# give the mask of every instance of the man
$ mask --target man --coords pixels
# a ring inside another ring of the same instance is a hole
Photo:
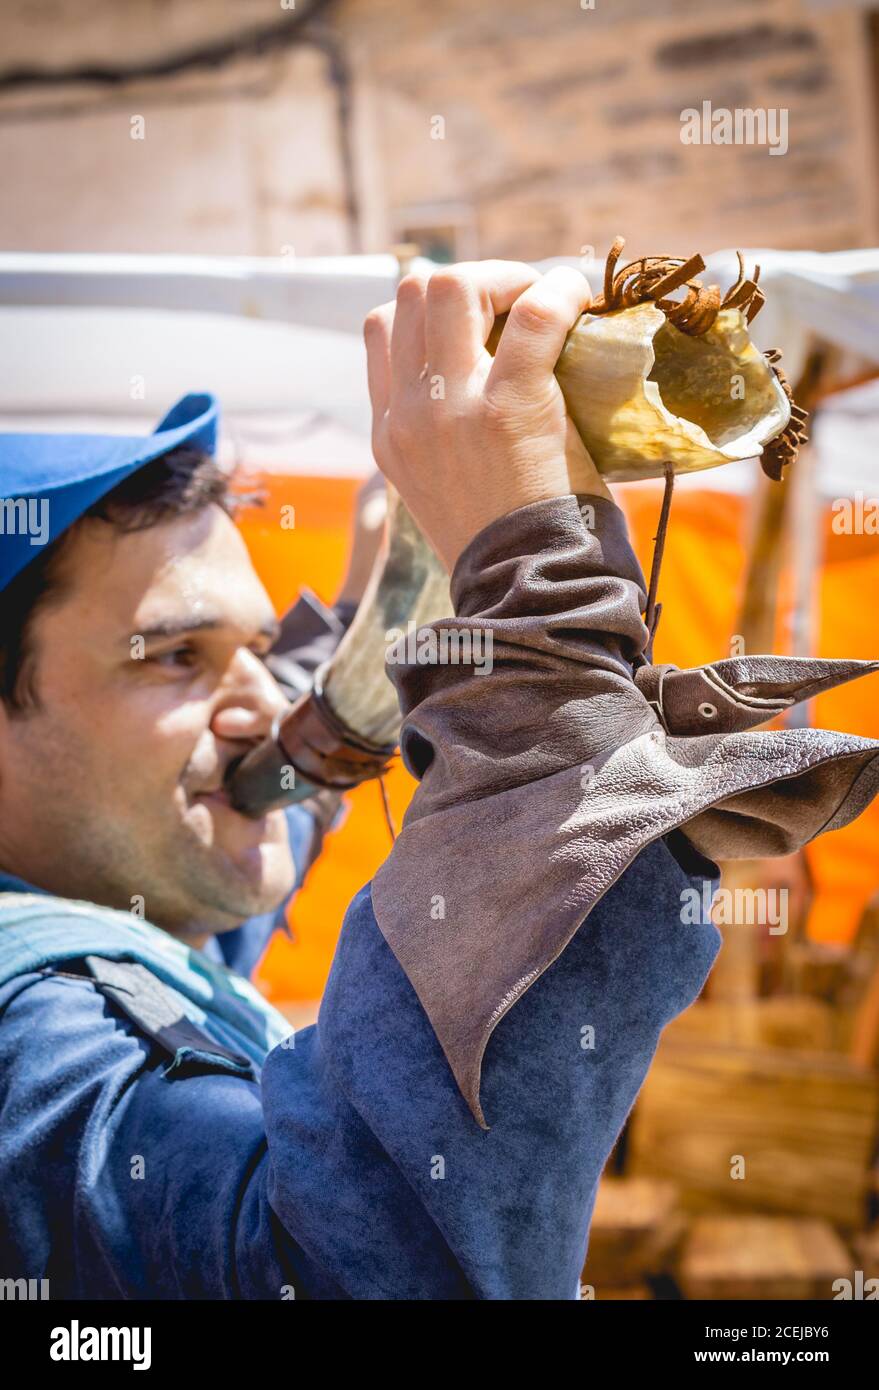
[[[402,756],[422,782],[390,860],[349,907],[317,1027],[294,1036],[243,979],[216,965],[216,945],[283,900],[295,882],[283,812],[247,821],[222,791],[225,768],[268,732],[284,701],[264,662],[275,640],[275,618],[228,514],[214,469],[172,450],[211,452],[215,422],[210,399],[186,397],[149,440],[5,439],[10,497],[49,498],[53,557],[41,567],[25,535],[3,537],[5,593],[28,619],[5,645],[0,744],[0,1189],[3,1275],[48,1278],[53,1298],[576,1298],[597,1181],[644,1078],[663,1026],[698,995],[720,944],[716,927],[683,909],[717,873],[707,853],[745,823],[777,851],[856,814],[875,790],[879,747],[866,740],[737,732],[754,699],[728,686],[723,740],[669,738],[663,693],[644,685],[643,581],[620,516],[567,418],[552,366],[590,291],[578,272],[491,262],[410,278],[366,326],[375,454],[450,571],[457,623],[494,631],[494,671],[476,676],[462,667],[395,667],[405,715]],[[779,663],[772,684],[798,695],[858,673],[850,663],[791,676]],[[483,348],[496,315],[510,313],[495,360]]]

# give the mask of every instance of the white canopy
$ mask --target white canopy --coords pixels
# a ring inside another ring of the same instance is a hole
[[[279,259],[0,254],[0,336],[6,347],[0,387],[0,425],[3,429],[100,428],[150,428],[174,399],[189,390],[211,389],[222,399],[237,454],[260,446],[268,464],[278,450],[302,471],[362,473],[369,469],[369,409],[361,328],[368,309],[394,296],[399,270],[394,256]],[[759,347],[780,347],[789,376],[795,379],[813,333],[879,363],[879,249],[829,253],[746,251],[746,269],[759,262],[767,302],[753,326]],[[828,403],[816,424],[819,488],[827,496],[874,486],[879,428],[879,389],[871,384]],[[682,485],[749,491],[754,467],[747,463],[689,477]],[[738,273],[734,252],[710,255],[704,280],[730,285]],[[568,261],[581,266],[596,289],[601,284],[603,263]]]

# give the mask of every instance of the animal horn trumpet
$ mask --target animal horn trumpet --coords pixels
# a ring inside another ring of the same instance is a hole
[[[602,290],[569,333],[555,370],[569,413],[598,470],[611,482],[642,479],[686,473],[760,455],[765,473],[778,480],[805,440],[805,412],[795,405],[774,350],[762,355],[750,340],[749,325],[764,301],[757,269],[747,278],[740,253],[738,279],[726,295],[694,278],[705,267],[702,258],[645,257],[619,267],[623,238],[617,238],[607,259]],[[353,623],[330,661],[316,673],[314,687],[279,718],[272,735],[231,769],[228,784],[233,803],[246,814],[259,815],[271,808],[304,799],[319,787],[345,790],[382,773],[395,751],[401,723],[395,690],[385,672],[388,631],[426,624],[451,612],[447,574],[397,495],[391,489],[386,540]],[[506,320],[497,320],[486,347],[495,352]]]
[[[396,692],[385,672],[385,655],[391,631],[426,623],[451,611],[448,575],[395,491],[389,487],[386,537],[353,622],[329,662],[317,671],[313,688],[303,695],[277,720],[272,735],[233,766],[227,783],[234,806],[253,817],[273,808],[305,799],[319,787],[343,791],[382,773],[396,751],[401,721]]]

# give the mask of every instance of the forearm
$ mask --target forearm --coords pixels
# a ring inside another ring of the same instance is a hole
[[[632,669],[648,637],[640,614],[645,600],[643,575],[628,540],[623,514],[612,501],[599,497],[577,499],[572,495],[526,506],[486,527],[463,552],[452,576],[451,593],[456,614],[429,625],[439,637],[449,631],[470,633],[471,650],[490,653],[490,672],[482,672],[477,663],[447,664],[389,658],[388,670],[397,687],[403,715],[402,754],[421,784],[406,823],[412,823],[440,809],[543,778],[571,765],[571,750],[591,758],[651,723],[650,711],[633,684]]]
[[[485,528],[464,551],[451,579],[457,629],[491,636],[492,670],[480,675],[474,665],[424,664],[412,659],[389,665],[404,711],[403,758],[421,781],[393,853],[376,877],[372,891],[378,924],[418,993],[464,1094],[480,1122],[479,1079],[482,1052],[495,1024],[566,945],[599,896],[593,883],[578,893],[584,847],[569,827],[588,787],[622,744],[653,729],[656,719],[633,682],[632,669],[648,637],[641,616],[645,586],[618,507],[606,499],[568,496],[524,507]],[[606,837],[600,890],[607,891],[635,854],[617,854],[612,838]]]
[[[487,1135],[474,1123],[424,1011],[374,921],[368,890],[358,896],[347,915],[315,1034],[291,1051],[275,1049],[263,1070],[263,1096],[272,1172],[268,1195],[281,1221],[321,1268],[353,1297],[414,1298],[563,1299],[576,1297],[595,1187],[650,1065],[663,1024],[698,995],[720,942],[715,926],[680,924],[681,893],[702,883],[685,874],[663,843],[650,847],[599,905],[564,953],[496,1027],[486,1050],[481,1091],[492,1128]],[[509,859],[494,866],[495,877],[514,867]]]
[[[706,921],[682,926],[682,905],[692,894],[702,900],[703,875],[686,872],[664,843],[648,846],[588,916],[572,925],[566,950],[530,978],[515,962],[541,954],[540,929],[552,933],[564,912],[552,866],[516,820],[521,798],[546,821],[565,816],[559,783],[575,803],[580,794],[581,762],[570,771],[571,744],[596,761],[630,732],[638,699],[631,670],[646,635],[640,617],[644,584],[617,507],[599,499],[590,530],[573,497],[531,506],[485,530],[464,555],[453,577],[457,629],[493,633],[493,669],[483,676],[472,666],[409,663],[393,667],[403,704],[406,757],[422,781],[391,859],[348,912],[309,1055],[271,1054],[263,1079],[276,1209],[292,1232],[295,1214],[309,1213],[303,1243],[343,1277],[354,1296],[526,1298],[575,1297],[595,1186],[649,1066],[662,1025],[696,998],[719,945],[719,933]],[[474,1056],[473,1038],[453,1033],[474,1002],[490,1010],[518,982],[516,1008],[501,1008],[492,1021],[477,1086],[492,1129],[481,1131],[448,1062]],[[337,1171],[355,1151],[360,1181],[342,1181],[334,1192],[310,1191],[310,1164],[292,1162],[295,1151],[338,1147]],[[276,1127],[275,1114],[289,1108],[292,1079],[308,1061],[315,1078],[313,1113]],[[373,905],[388,891],[393,901],[382,925],[400,926],[391,950],[378,928]],[[417,955],[414,974],[428,1006],[404,966]],[[379,1209],[375,1239],[366,1232]],[[332,1112],[328,1127],[314,1118]]]
[[[868,741],[810,729],[749,732],[779,708],[870,668],[864,663],[804,662],[758,657],[739,663],[744,671],[681,673],[668,705],[662,699],[662,669],[643,664],[642,583],[617,507],[591,498],[587,527],[572,496],[522,508],[485,528],[464,552],[453,576],[456,622],[493,633],[494,665],[489,676],[456,666],[401,664],[393,668],[405,714],[402,744],[409,767],[422,780],[392,854],[373,881],[373,899],[378,923],[425,1009],[465,1098],[479,1123],[492,1122],[480,1103],[480,1072],[486,1044],[499,1020],[568,946],[574,934],[646,847],[664,838],[698,875],[716,877],[714,856],[786,852],[859,813],[879,786],[879,748]]]

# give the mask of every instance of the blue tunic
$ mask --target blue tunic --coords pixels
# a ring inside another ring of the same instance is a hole
[[[48,1277],[52,1298],[192,1298],[563,1299],[576,1297],[597,1181],[646,1074],[663,1026],[698,995],[720,945],[711,923],[682,924],[681,893],[703,883],[684,870],[663,840],[650,845],[600,902],[565,951],[498,1024],[486,1051],[482,1095],[490,1130],[480,1129],[463,1100],[416,995],[377,927],[367,885],[347,911],[318,1023],[269,1053],[258,1081],[213,1068],[167,1073],[167,1054],[88,978],[46,969],[17,976],[0,988],[0,1270],[4,1277]],[[234,934],[244,961],[254,962],[254,923]],[[7,875],[0,890],[34,891]]]

